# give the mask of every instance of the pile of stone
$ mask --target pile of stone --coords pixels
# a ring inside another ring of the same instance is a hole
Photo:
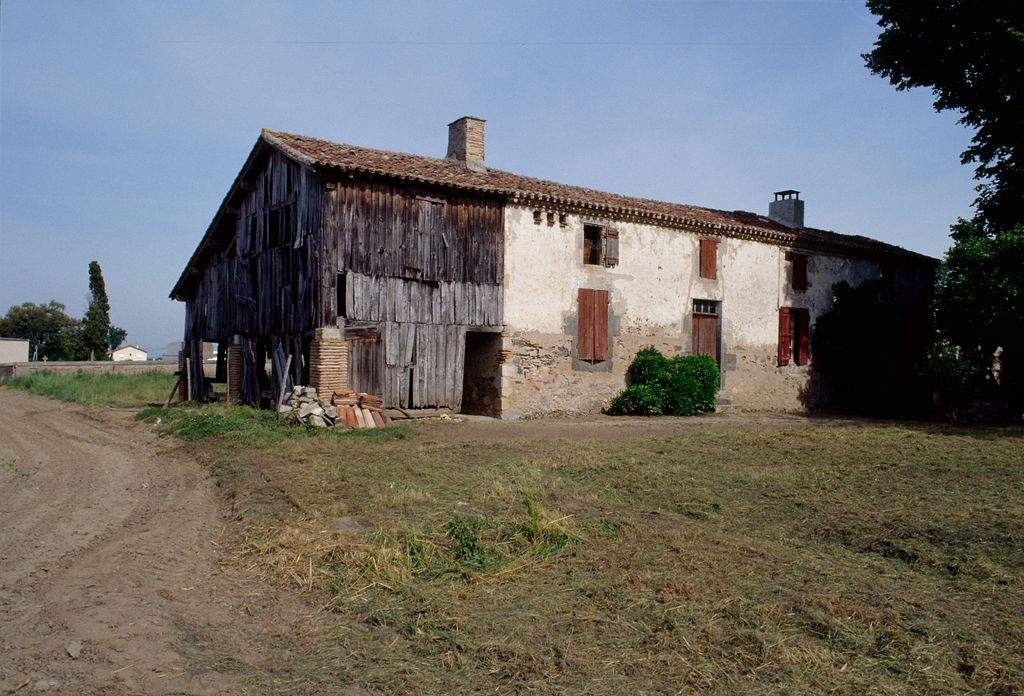
[[[285,401],[278,409],[278,413],[283,417],[293,422],[301,423],[320,428],[374,428],[388,425],[392,422],[383,411],[383,399],[379,396],[345,390],[333,392],[326,400],[321,400],[315,388],[304,386],[295,386]]]
[[[338,422],[338,409],[330,403],[320,401],[315,388],[304,386],[295,386],[285,401],[277,410],[280,415],[293,422],[298,422],[320,428],[328,428],[336,426],[345,427],[345,422]]]

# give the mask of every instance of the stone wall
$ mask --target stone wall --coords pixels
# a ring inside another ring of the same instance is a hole
[[[28,362],[0,364],[0,379],[8,379],[40,371],[61,372],[75,372],[123,374],[152,371],[158,372],[173,373],[177,370],[177,364],[168,362],[123,362],[101,361],[61,362],[38,361],[40,362]]]

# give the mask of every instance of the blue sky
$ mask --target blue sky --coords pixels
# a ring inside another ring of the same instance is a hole
[[[0,311],[23,302],[64,301],[73,317],[85,314],[88,261],[101,262],[116,323],[129,331],[128,341],[159,351],[183,334],[183,307],[166,297],[263,127],[385,149],[444,156],[447,122],[467,113],[487,118],[487,159],[489,166],[598,189],[729,210],[765,212],[773,191],[795,187],[806,201],[807,225],[876,238],[937,257],[946,251],[949,225],[970,212],[975,183],[958,158],[972,135],[949,113],[935,114],[927,90],[900,93],[865,69],[860,54],[870,50],[879,30],[861,2],[834,1],[502,2],[126,1],[5,0],[0,7]]]

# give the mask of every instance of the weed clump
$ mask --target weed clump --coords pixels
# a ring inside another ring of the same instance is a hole
[[[685,416],[714,411],[719,384],[719,369],[714,359],[706,355],[679,355],[668,358],[652,347],[646,347],[639,351],[628,369],[630,385],[615,397],[606,412],[611,415],[664,415]]]

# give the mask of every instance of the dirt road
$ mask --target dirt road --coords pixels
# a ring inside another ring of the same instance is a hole
[[[215,487],[204,468],[134,424],[129,415],[108,411],[95,412],[9,390],[0,390],[0,693],[127,694],[202,694],[246,691],[242,682],[247,669],[230,669],[253,659],[248,635],[240,630],[239,578],[219,562],[217,538],[222,527]],[[231,664],[217,666],[217,655]]]

